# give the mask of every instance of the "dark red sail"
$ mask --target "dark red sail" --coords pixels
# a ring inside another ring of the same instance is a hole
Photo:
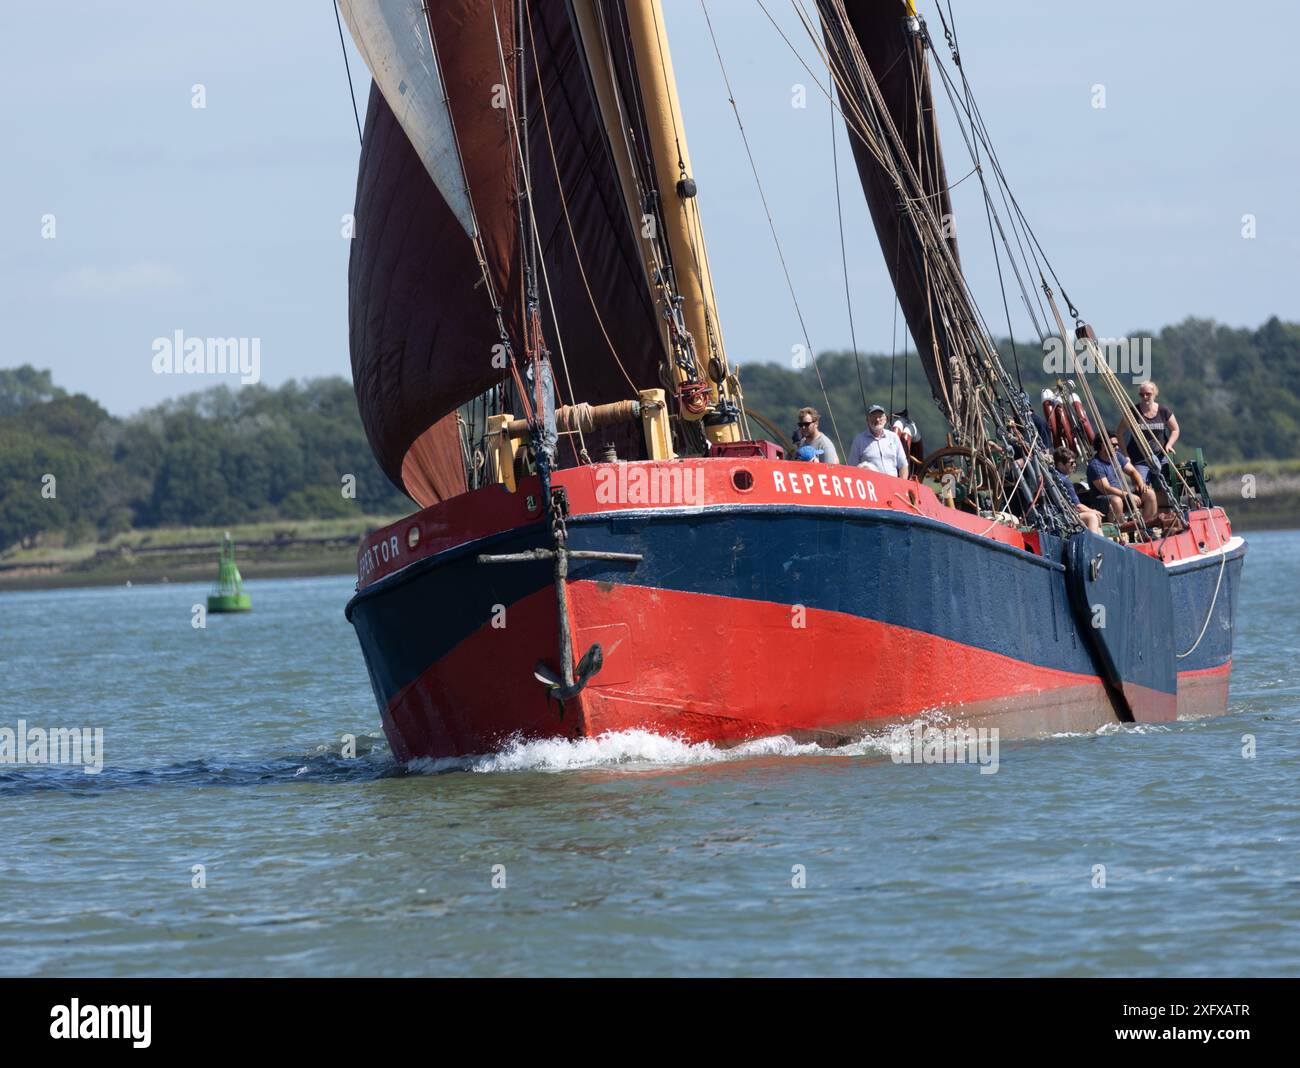
[[[423,505],[464,489],[452,473],[461,466],[459,441],[450,432],[428,436],[414,456],[411,447],[435,422],[507,376],[491,359],[500,332],[471,238],[423,165],[382,94],[372,88],[357,188],[357,233],[349,269],[350,335],[355,388],[368,435],[385,473]],[[533,211],[543,249],[537,282],[561,400],[596,403],[633,398],[638,390],[660,386],[661,335],[611,151],[566,5],[530,5],[522,42]],[[509,5],[480,2],[431,6],[430,19],[477,228],[514,352],[522,351],[522,262],[515,195],[515,165],[500,103],[503,78],[496,34],[513,57],[515,40]],[[625,458],[641,456],[640,430],[635,426],[586,442],[589,450],[612,440]],[[517,101],[520,89],[517,73],[506,67],[511,98]],[[447,454],[433,471],[434,439]],[[573,463],[575,451],[565,446],[560,463]]]
[[[533,203],[543,244],[548,288],[542,294],[550,313],[545,324],[563,399],[599,403],[635,398],[637,391],[659,387],[664,353],[661,330],[610,145],[567,4],[531,3],[527,8],[531,23],[524,45],[529,75],[527,93]],[[642,428],[638,424],[604,430],[598,440],[586,442],[591,450],[607,442],[615,443],[622,458],[642,458],[644,451]],[[572,451],[565,448],[562,463],[572,463]],[[564,371],[565,361],[572,381],[572,394]],[[561,362],[558,339],[562,339],[565,359]]]
[[[492,368],[489,354],[498,337],[494,317],[471,243],[450,208],[440,196],[382,96],[372,87],[364,134],[355,211],[357,226],[349,266],[350,344],[354,386],[363,423],[377,461],[391,480],[423,504],[465,491],[458,444],[441,472],[426,470],[418,488],[403,477],[403,464],[412,445],[443,416],[454,426],[456,407],[499,380],[501,372]],[[447,447],[455,443],[445,432],[434,436]],[[428,455],[430,460],[445,451],[437,448]]]
[[[951,225],[952,213],[947,177],[939,142],[927,56],[905,0],[839,0],[821,5],[828,45],[834,53],[833,34],[840,29],[842,14],[847,14],[848,25],[883,96],[885,106],[902,143],[903,151],[920,183],[919,194],[928,199],[938,219],[947,221],[948,244],[956,261],[957,249]],[[903,194],[892,175],[854,131],[854,122],[848,121],[849,138],[877,236],[901,306],[933,393],[940,399],[946,392],[945,361],[952,350],[943,316],[930,283],[927,258],[900,204]]]

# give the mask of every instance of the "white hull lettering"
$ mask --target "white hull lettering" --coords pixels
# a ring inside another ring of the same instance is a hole
[[[358,574],[360,579],[366,579],[382,563],[387,563],[397,559],[401,552],[398,538],[394,535],[365,549],[358,558]]]
[[[803,496],[815,496],[819,494],[826,498],[856,499],[861,501],[878,502],[876,488],[870,480],[845,478],[827,473],[785,472],[777,470],[772,472],[774,489],[781,493]]]

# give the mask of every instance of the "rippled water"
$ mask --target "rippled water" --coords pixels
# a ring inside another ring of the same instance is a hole
[[[1127,728],[1002,746],[996,775],[972,767],[896,765],[878,743],[827,753],[776,738],[727,752],[636,733],[585,742],[520,745],[475,760],[396,767],[383,742],[359,650],[343,614],[349,579],[252,582],[253,614],[191,628],[191,609],[207,588],[181,585],[0,595],[0,646],[7,671],[0,695],[0,726],[103,726],[106,766],[94,777],[72,767],[0,767],[0,973],[30,975],[200,975],[629,974],[1300,974],[1300,672],[1300,533],[1254,535],[1241,600],[1230,716],[1168,727]],[[342,735],[357,736],[358,756],[342,756]],[[1256,757],[1243,759],[1244,736],[1254,736]]]

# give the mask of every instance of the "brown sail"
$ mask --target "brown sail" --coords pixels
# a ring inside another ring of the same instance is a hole
[[[444,427],[435,433],[429,428],[509,374],[491,356],[500,339],[492,294],[515,354],[523,351],[523,272],[516,198],[517,168],[501,103],[504,84],[512,102],[524,99],[533,213],[541,247],[537,284],[561,400],[598,403],[635,398],[637,390],[658,387],[664,346],[605,128],[567,5],[527,5],[520,43],[509,2],[480,2],[431,6],[429,20],[491,289],[490,296],[471,236],[450,207],[379,89],[371,89],[357,189],[357,233],[349,268],[350,338],[355,387],[367,434],[386,474],[424,506],[464,489],[459,438]],[[637,458],[643,447],[637,426],[607,430],[590,448],[612,441],[624,457]],[[505,50],[525,63],[521,87],[518,71],[502,66],[497,34]],[[560,464],[576,463],[576,449],[561,450]]]
[[[533,206],[541,238],[546,275],[539,283],[549,316],[544,323],[564,401],[600,403],[636,398],[637,391],[660,387],[664,348],[660,323],[638,247],[640,215],[633,226],[583,50],[567,3],[525,3],[527,18],[524,52],[528,75],[527,96]],[[589,448],[610,441],[622,457],[633,459],[644,456],[644,439],[639,425],[608,429]],[[563,465],[575,462],[571,448],[564,448],[560,459]]]
[[[388,478],[418,501],[430,503],[465,490],[458,440],[445,429],[448,419],[454,432],[456,407],[493,384],[502,376],[485,356],[497,339],[497,328],[472,245],[447,203],[440,196],[382,96],[372,87],[365,126],[355,206],[357,226],[349,264],[349,334],[354,387],[362,420],[374,454]],[[403,465],[409,450],[442,417],[442,431],[431,436],[442,447],[419,450],[421,475],[404,476]]]
[[[855,132],[855,122],[847,121],[854,157],[885,261],[932,391],[945,413],[949,406],[942,400],[948,393],[948,360],[954,348],[946,318],[935,294],[930,261],[903,207],[903,197],[915,194],[927,198],[936,218],[951,221],[952,209],[935,116],[928,62],[922,41],[913,31],[913,6],[906,0],[836,0],[821,4],[824,30],[832,56],[837,53],[834,36],[843,26],[844,15],[883,98],[884,105],[901,142],[902,152],[919,181],[919,190],[901,190],[893,174]],[[957,263],[957,248],[950,224],[944,230],[953,261]],[[880,137],[887,150],[893,148],[888,137]],[[846,117],[854,112],[846,106]]]

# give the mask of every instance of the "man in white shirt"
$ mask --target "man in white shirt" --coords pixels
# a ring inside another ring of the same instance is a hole
[[[849,465],[869,468],[878,472],[904,478],[908,476],[909,462],[901,441],[896,433],[885,428],[886,414],[884,408],[873,404],[868,411],[868,429],[854,438],[849,457]]]

